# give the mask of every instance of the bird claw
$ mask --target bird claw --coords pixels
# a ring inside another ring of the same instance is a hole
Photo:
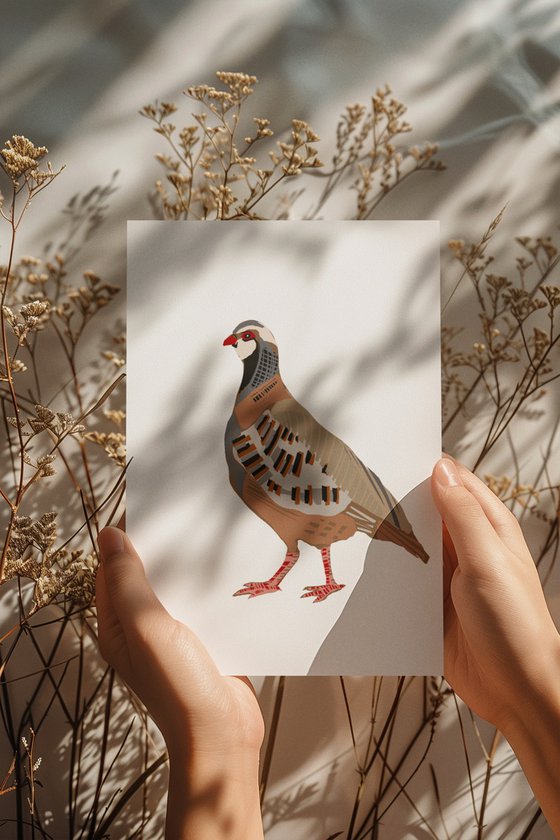
[[[233,593],[234,597],[243,595],[247,595],[250,599],[264,594],[280,591],[280,586],[267,581],[262,582],[251,582],[245,583],[243,587],[237,591]]]
[[[307,590],[300,596],[303,598],[313,597],[314,599],[313,603],[315,603],[326,600],[329,595],[344,588],[345,584],[332,583],[328,584],[327,583],[319,586],[308,586],[303,589]]]

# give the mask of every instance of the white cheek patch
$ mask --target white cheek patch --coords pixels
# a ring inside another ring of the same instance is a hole
[[[247,358],[256,350],[257,346],[256,340],[252,339],[248,341],[243,341],[243,339],[238,339],[237,345],[235,349],[237,354],[242,361]]]
[[[277,346],[277,342],[272,333],[267,327],[263,326],[258,328],[261,338],[270,343]]]

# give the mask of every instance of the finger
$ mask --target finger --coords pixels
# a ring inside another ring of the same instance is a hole
[[[507,547],[515,553],[522,551],[528,551],[521,527],[516,517],[488,486],[463,465],[455,461],[459,474],[465,486],[476,498],[497,533]]]
[[[112,610],[122,626],[124,633],[138,628],[143,616],[150,615],[155,611],[167,612],[155,594],[146,576],[142,562],[126,534],[116,527],[106,527],[99,533],[98,542],[106,596]]]
[[[119,624],[118,620],[112,608],[107,592],[104,571],[102,564],[100,563],[97,569],[95,583],[96,603],[99,633],[98,635],[105,634],[107,630],[112,630],[114,626]]]
[[[475,574],[483,573],[487,570],[490,558],[499,556],[504,550],[504,545],[477,499],[464,484],[454,462],[449,459],[442,459],[435,465],[432,477],[432,492],[434,500],[451,538],[460,568],[467,572]]]
[[[128,664],[128,656],[126,652],[126,639],[119,620],[112,607],[111,601],[108,596],[103,565],[99,564],[97,571],[95,583],[98,626],[98,636],[100,651],[108,663],[120,670]]]

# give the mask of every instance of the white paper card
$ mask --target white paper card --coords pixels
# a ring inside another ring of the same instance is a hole
[[[432,221],[328,222],[133,222],[128,223],[128,339],[127,432],[130,464],[127,482],[127,528],[145,563],[150,581],[166,607],[200,636],[224,674],[438,674],[442,672],[441,525],[430,496],[428,478],[441,450],[440,412],[439,223]]]

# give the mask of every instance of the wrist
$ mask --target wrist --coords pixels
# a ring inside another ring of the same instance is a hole
[[[519,702],[514,710],[503,719],[499,727],[511,746],[553,831],[560,837],[560,803],[558,783],[558,770],[560,766],[560,742],[557,737],[560,727],[560,637],[549,659],[538,657],[542,664],[542,672],[538,680],[534,680],[524,687],[518,687]]]
[[[496,722],[497,726],[510,743],[532,732],[536,737],[540,731],[546,732],[557,731],[560,724],[560,634],[554,629],[525,671],[520,675],[509,703]]]
[[[259,755],[253,751],[216,753],[170,750],[170,772],[166,830],[166,837],[175,840],[194,836],[200,839],[219,837],[225,840],[262,840],[263,834],[258,785]]]
[[[260,749],[223,746],[219,748],[210,748],[206,745],[192,746],[175,741],[171,744],[167,742],[167,749],[170,767],[176,774],[182,774],[185,782],[195,784],[197,780],[216,775],[227,775],[228,780],[236,780],[240,782],[245,782],[250,779],[258,779],[260,756]]]

